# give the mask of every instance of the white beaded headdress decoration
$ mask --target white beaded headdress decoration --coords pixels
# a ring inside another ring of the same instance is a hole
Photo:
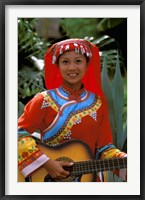
[[[69,51],[73,51],[73,50],[78,53],[82,53],[80,54],[87,56],[89,58],[91,58],[92,57],[91,44],[87,41],[80,39],[67,39],[69,40],[65,40],[61,42],[56,43],[52,49],[52,55],[53,53],[52,60],[52,64],[55,64],[60,55],[62,55],[64,52]]]

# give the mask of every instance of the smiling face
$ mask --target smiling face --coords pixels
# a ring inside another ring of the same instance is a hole
[[[67,86],[76,91],[77,90],[81,89],[82,85],[82,79],[84,76],[88,67],[88,63],[86,57],[80,53],[78,53],[74,51],[67,51],[59,57],[58,61],[58,65],[61,75],[66,86]]]

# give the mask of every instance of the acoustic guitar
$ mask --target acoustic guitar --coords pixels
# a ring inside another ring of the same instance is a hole
[[[64,167],[64,169],[69,171],[70,172],[70,176],[65,179],[59,180],[52,179],[48,174],[47,170],[43,167],[41,167],[34,172],[30,177],[26,178],[25,179],[19,170],[18,173],[18,182],[94,182],[96,179],[96,173],[111,170],[118,169],[127,168],[127,159],[126,157],[122,158],[115,158],[98,160],[94,160],[94,157],[92,152],[87,144],[79,140],[71,140],[67,142],[66,142],[54,147],[55,146],[49,146],[45,144],[38,142],[39,148],[49,157],[54,160],[62,161],[60,160],[67,161],[75,163],[73,165],[68,167]]]

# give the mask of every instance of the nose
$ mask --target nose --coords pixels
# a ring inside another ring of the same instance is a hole
[[[75,69],[76,69],[76,66],[74,62],[71,62],[69,65],[69,69],[72,69],[70,70]]]

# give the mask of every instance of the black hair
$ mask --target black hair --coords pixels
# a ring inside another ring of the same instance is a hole
[[[85,56],[87,63],[89,62],[89,57],[84,53],[85,54],[81,54]],[[62,54],[63,55],[62,53],[61,55],[59,55],[56,61],[56,64],[58,64],[59,58]],[[66,51],[65,50],[65,52],[66,52]]]

